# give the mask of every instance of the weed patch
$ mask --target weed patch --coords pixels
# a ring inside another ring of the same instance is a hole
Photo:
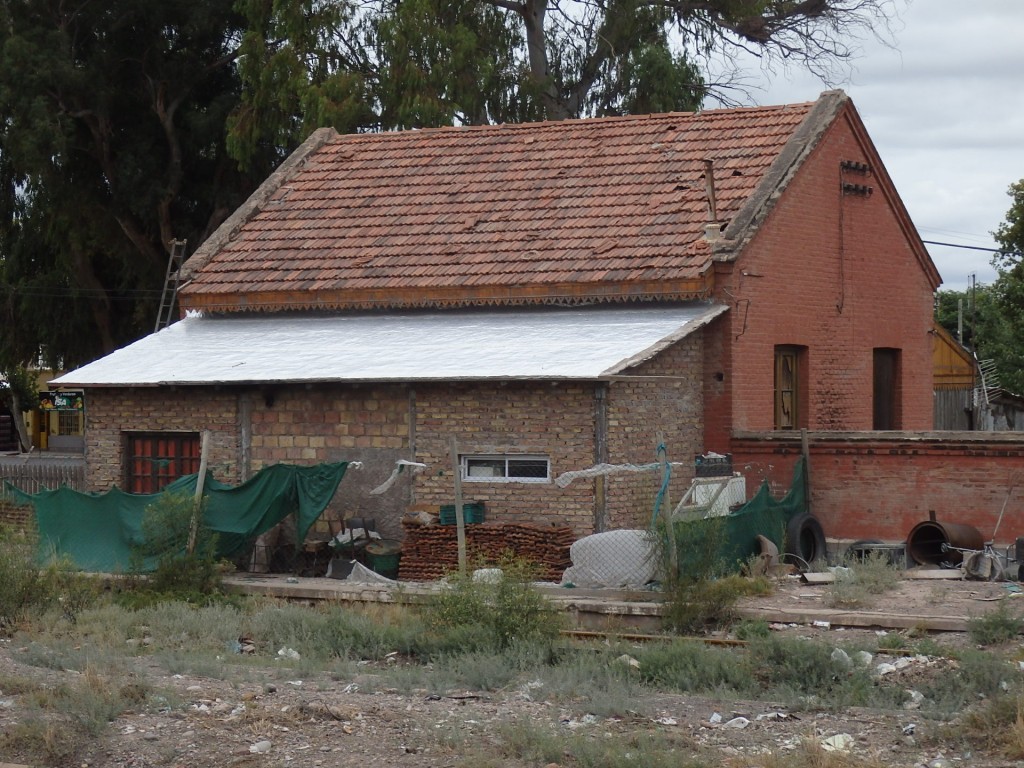
[[[772,588],[770,582],[762,577],[751,578],[738,575],[728,575],[721,578],[682,580],[668,586],[664,618],[666,626],[672,631],[685,634],[704,631],[710,627],[720,627],[736,622],[735,606],[742,597],[770,594]]]
[[[102,734],[110,722],[125,711],[145,707],[151,693],[148,684],[134,678],[120,684],[114,677],[105,675],[90,667],[85,669],[73,682],[51,686],[33,684],[18,678],[4,680],[5,690],[20,697],[25,714],[0,735],[0,753],[7,755],[16,754],[46,765],[63,765],[68,763],[85,744]],[[6,687],[10,682],[14,689]]]
[[[749,664],[749,655],[742,650],[708,648],[702,642],[679,640],[668,644],[641,649],[638,655],[641,678],[650,685],[661,689],[697,693],[726,690],[740,694],[751,692],[755,683],[754,671]]]
[[[799,638],[789,638],[772,635],[756,639],[749,644],[749,663],[756,678],[765,689],[772,690],[775,696],[792,700],[794,706],[834,709],[849,706],[868,706],[895,707],[900,705],[905,696],[903,688],[877,685],[867,668],[851,665],[848,658],[835,654],[836,649],[828,645]]]
[[[1016,638],[1024,628],[1024,621],[1011,613],[1006,603],[1002,601],[995,611],[968,620],[968,633],[972,640],[979,645],[988,646],[1004,643]]]
[[[1001,696],[986,700],[982,705],[971,710],[957,722],[947,725],[941,732],[942,740],[959,742],[981,750],[1000,753],[1012,760],[1024,760],[1024,696]]]
[[[847,559],[841,567],[835,569],[835,580],[826,592],[826,602],[829,606],[851,608],[865,606],[874,597],[895,589],[900,579],[900,571],[890,563],[887,553],[871,550],[862,558]]]
[[[38,559],[38,540],[34,531],[25,531],[5,526],[0,528],[0,634],[10,634],[31,610],[43,607],[57,597],[49,586],[46,572],[40,569]]]
[[[424,608],[422,615],[428,629],[432,632],[437,651],[443,653],[486,651],[500,651],[517,646],[536,646],[552,650],[562,626],[562,618],[533,585],[534,570],[530,564],[507,557],[498,564],[501,573],[495,579],[475,580],[471,575],[453,574],[446,585]]]
[[[533,723],[514,723],[499,729],[497,748],[504,757],[519,759],[531,764],[564,764],[566,755],[572,755],[572,765],[581,768],[635,768],[640,765],[649,768],[700,768],[718,764],[714,762],[706,762],[695,756],[697,745],[687,736],[664,731],[652,730],[615,735],[605,734],[601,729],[595,734],[562,731],[551,728],[539,728]]]
[[[204,605],[222,592],[222,579],[226,566],[216,557],[217,535],[202,523],[203,507],[197,508],[193,497],[184,493],[163,493],[145,509],[141,526],[141,539],[133,546],[131,567],[135,589],[123,598],[136,607],[172,599]]]
[[[0,734],[0,752],[6,756],[16,756],[22,760],[30,760],[41,765],[68,765],[88,740],[88,735],[67,723],[35,716],[13,723]]]

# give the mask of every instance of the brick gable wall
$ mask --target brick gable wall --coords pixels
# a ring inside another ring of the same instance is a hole
[[[933,408],[931,346],[932,288],[885,193],[880,171],[867,176],[840,171],[841,160],[878,163],[859,141],[848,115],[841,115],[826,133],[731,269],[719,266],[717,295],[730,305],[721,339],[726,348],[732,421],[727,425],[728,403],[705,382],[710,415],[714,419],[708,446],[715,448],[727,442],[727,429],[756,430],[773,429],[774,345],[785,344],[808,347],[806,425],[810,430],[870,430],[872,426],[873,348],[901,349],[899,392],[902,410],[901,429],[931,429]],[[841,179],[873,187],[870,197],[840,194]]]

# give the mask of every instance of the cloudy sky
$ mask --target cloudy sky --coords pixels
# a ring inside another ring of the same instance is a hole
[[[1024,0],[916,0],[901,9],[894,33],[895,49],[867,40],[862,43],[864,51],[845,80],[835,83],[851,96],[923,240],[995,248],[991,233],[1003,220],[1011,202],[1006,190],[1011,183],[1024,178]],[[990,283],[995,276],[990,253],[932,245],[926,245],[943,278],[943,289],[964,290],[972,273],[979,283]],[[794,71],[769,74],[766,85],[751,93],[756,103],[770,104],[813,100],[828,85],[804,73]]]

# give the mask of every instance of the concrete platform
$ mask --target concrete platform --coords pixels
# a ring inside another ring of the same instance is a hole
[[[778,623],[812,625],[816,622],[826,622],[833,627],[867,628],[896,630],[909,629],[943,632],[967,632],[970,617],[962,607],[935,605],[926,613],[905,608],[891,612],[876,610],[848,610],[802,605],[757,604],[757,598],[746,600],[734,610],[743,618]],[[440,589],[438,583],[398,582],[391,584],[355,583],[327,578],[309,578],[279,575],[236,574],[225,578],[225,588],[231,593],[270,596],[289,600],[326,601],[342,603],[417,603],[426,600]],[[574,628],[607,631],[655,632],[660,630],[664,606],[659,592],[642,591],[565,588],[555,585],[542,585],[538,588],[561,610],[570,616]]]

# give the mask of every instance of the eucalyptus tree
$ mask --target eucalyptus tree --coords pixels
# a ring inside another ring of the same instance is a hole
[[[311,130],[328,124],[343,132],[699,109],[709,93],[721,94],[722,84],[709,74],[708,60],[746,49],[774,60],[794,61],[821,74],[854,54],[857,35],[886,28],[898,0],[194,0],[0,0],[0,322],[0,364],[23,365],[40,360],[64,367],[86,362],[151,330],[172,240],[188,240],[190,251],[212,232]]]

